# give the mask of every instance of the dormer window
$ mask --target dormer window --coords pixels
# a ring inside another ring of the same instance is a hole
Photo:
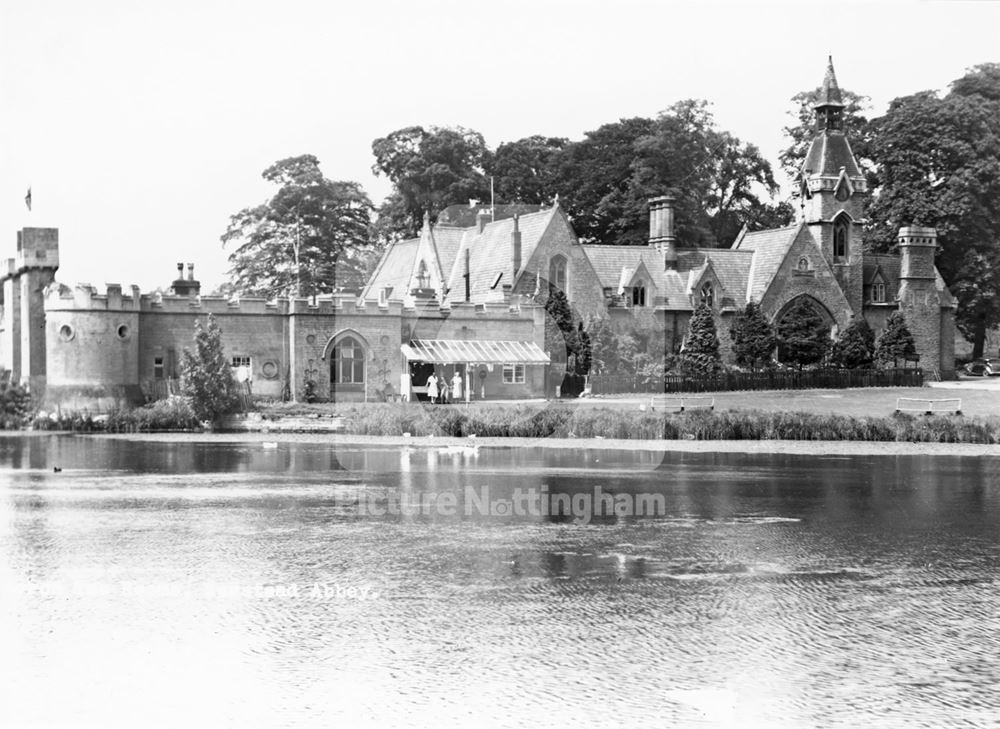
[[[701,286],[700,295],[700,303],[705,305],[711,308],[714,303],[714,286],[709,282]]]
[[[835,262],[846,262],[848,257],[849,245],[850,225],[846,216],[840,216],[835,220],[833,228],[833,257]]]
[[[632,288],[632,307],[643,307],[646,305],[645,286],[640,283]]]
[[[872,285],[871,299],[873,303],[885,303],[886,297],[885,284],[881,279],[877,279]]]

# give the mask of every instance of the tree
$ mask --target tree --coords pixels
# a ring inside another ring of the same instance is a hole
[[[721,367],[721,359],[719,349],[719,343],[712,311],[706,304],[700,304],[693,313],[689,324],[687,336],[681,354],[681,365],[683,373],[690,376],[703,376],[713,374]]]
[[[730,243],[744,224],[754,229],[779,217],[779,224],[787,223],[793,212],[789,205],[772,205],[760,197],[762,192],[772,196],[777,189],[769,164],[756,148],[717,128],[706,101],[689,100],[676,103],[654,119],[633,118],[606,125],[586,134],[582,141],[570,143],[558,156],[556,163],[560,199],[573,219],[578,236],[585,241],[624,245],[646,244],[648,236],[648,199],[672,191],[676,192],[676,230],[680,244],[713,246]]]
[[[577,332],[577,326],[574,315],[565,293],[557,287],[550,285],[544,306],[547,315],[545,324],[544,337],[545,348],[549,352],[553,362],[567,363],[570,357],[580,354],[580,342]]]
[[[782,130],[791,144],[779,153],[779,161],[782,169],[791,180],[798,179],[802,166],[811,143],[816,135],[816,118],[813,104],[821,92],[821,87],[810,91],[802,91],[790,98],[791,108],[787,113],[796,121]],[[873,124],[866,114],[870,107],[870,98],[845,89],[840,89],[844,105],[843,114],[844,128],[856,158],[871,187],[875,181],[875,164],[872,158],[872,145],[875,132]]]
[[[213,316],[209,314],[206,328],[202,328],[199,320],[195,321],[194,352],[186,348],[183,353],[182,372],[184,393],[189,397],[196,416],[203,421],[216,421],[220,416],[234,411],[238,405],[237,386],[228,361],[224,353],[221,337],[222,333]]]
[[[589,320],[585,328],[591,343],[592,370],[597,374],[605,375],[618,373],[620,369],[619,355],[620,349],[618,339],[613,328],[607,318],[595,318]]]
[[[803,366],[820,362],[827,353],[829,346],[829,328],[813,304],[803,298],[794,303],[781,320],[778,326],[778,336],[782,361],[797,364],[800,370]]]
[[[487,172],[494,177],[496,199],[505,203],[521,203],[535,205],[550,202],[557,188],[557,173],[555,164],[559,154],[570,142],[564,138],[547,138],[539,134],[516,141],[501,144],[492,155]]]
[[[889,316],[885,329],[878,338],[874,353],[874,358],[877,364],[882,367],[891,366],[895,367],[899,361],[903,361],[916,353],[914,339],[906,324],[904,315],[897,310]]]
[[[858,369],[872,367],[875,347],[875,334],[866,320],[861,317],[855,317],[834,343],[831,350],[831,359],[836,365],[850,369]]]
[[[737,313],[730,331],[733,352],[737,364],[755,371],[762,366],[766,367],[771,366],[773,354],[778,342],[774,329],[764,316],[758,303],[750,300],[744,309]]]
[[[275,297],[285,295],[309,296],[332,292],[338,287],[357,288],[363,284],[375,257],[368,236],[372,207],[368,197],[356,182],[330,181],[322,175],[317,158],[310,154],[279,160],[263,172],[263,178],[280,189],[264,204],[242,210],[234,215],[222,239],[224,246],[235,246],[229,257],[231,282],[234,290],[242,294]]]
[[[878,121],[873,153],[880,166],[881,189],[870,208],[869,238],[877,250],[889,250],[895,245],[898,228],[909,224],[936,227],[941,249],[936,263],[958,302],[956,321],[959,328],[973,343],[973,355],[981,357],[986,330],[1000,323],[1000,174],[1000,88],[997,64],[984,64],[953,84],[951,93],[942,99],[930,90],[892,101],[888,113]]]
[[[385,175],[394,185],[391,206],[380,208],[380,219],[383,213],[392,213],[392,227],[381,225],[381,231],[389,238],[412,237],[419,232],[425,212],[434,219],[441,210],[452,204],[467,204],[470,199],[488,199],[490,187],[483,168],[490,161],[490,153],[481,134],[461,127],[429,127],[413,126],[400,129],[373,141],[372,148],[376,161],[372,168],[375,175]]]

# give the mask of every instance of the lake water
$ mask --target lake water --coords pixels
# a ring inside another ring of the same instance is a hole
[[[0,726],[606,726],[931,727],[996,725],[1000,712],[1000,459],[987,457],[874,456],[864,457],[613,452],[604,450],[337,447],[316,443],[266,445],[149,442],[64,436],[7,436],[0,439]],[[640,503],[656,512],[628,515]]]

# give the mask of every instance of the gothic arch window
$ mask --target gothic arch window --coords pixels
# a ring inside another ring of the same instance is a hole
[[[632,306],[637,307],[646,307],[646,291],[644,283],[640,282],[632,288]]]
[[[841,215],[836,218],[833,227],[833,257],[836,262],[844,262],[848,259],[848,255],[850,238],[850,222],[846,215]]]
[[[417,286],[421,289],[426,289],[430,287],[430,278],[427,266],[425,261],[421,259],[417,273]]]
[[[565,257],[561,255],[557,255],[550,260],[549,273],[549,281],[551,285],[565,292],[567,281],[567,262]]]
[[[362,389],[365,381],[365,349],[360,340],[351,335],[345,335],[334,344],[331,362],[331,383],[335,389],[345,390]]]
[[[704,304],[709,307],[714,306],[714,288],[711,282],[707,282],[701,287],[700,294],[700,303]]]
[[[807,258],[803,256],[799,260],[797,266],[798,270],[804,272],[809,270],[809,262]]]

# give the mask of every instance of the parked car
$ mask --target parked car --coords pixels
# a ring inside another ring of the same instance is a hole
[[[973,360],[964,366],[965,374],[980,376],[996,376],[1000,375],[1000,360],[983,358],[979,358]]]

